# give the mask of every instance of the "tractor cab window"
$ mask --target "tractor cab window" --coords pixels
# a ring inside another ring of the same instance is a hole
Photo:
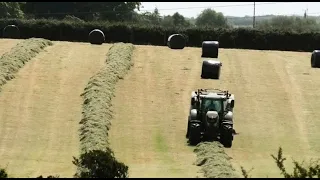
[[[205,111],[210,111],[208,110],[220,112],[222,109],[222,102],[221,100],[213,99],[203,99],[202,104],[202,106]]]

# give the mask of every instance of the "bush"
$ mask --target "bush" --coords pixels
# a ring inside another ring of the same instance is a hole
[[[0,168],[0,178],[8,178],[8,175],[5,169]]]
[[[50,175],[46,177],[49,178],[59,178],[59,176],[58,175],[54,176]],[[38,177],[36,178],[45,178],[41,175]]]
[[[149,44],[154,45],[167,46],[167,38],[174,32],[186,35],[188,41],[186,46],[197,47],[201,47],[203,41],[218,40],[221,48],[235,48],[248,49],[271,50],[309,51],[311,52],[315,49],[320,49],[320,33],[307,32],[299,33],[287,31],[273,30],[259,30],[244,28],[229,29],[215,28],[167,28],[159,26],[146,26],[124,23],[115,23],[111,24],[106,22],[79,22],[67,20],[53,20],[41,19],[33,20],[11,19],[0,19],[0,27],[1,29],[10,24],[14,24],[18,26],[20,30],[20,34],[21,38],[39,37],[51,40],[68,41],[88,42],[87,36],[92,29],[99,29],[107,35],[106,39],[106,43],[115,42],[121,42],[137,44]]]
[[[283,157],[283,155],[282,148],[280,147],[276,156],[275,155],[271,155],[272,157],[275,161],[278,168],[280,169],[281,173],[284,177],[285,178],[320,178],[320,165],[318,161],[315,161],[311,163],[306,166],[303,166],[303,163],[300,163],[294,160],[293,162],[294,164],[294,168],[292,173],[291,174],[287,172],[286,168],[284,166],[284,161],[287,159]],[[245,177],[243,178],[248,178],[249,176],[247,171],[242,167],[241,166],[242,174]]]
[[[271,155],[272,157],[275,161],[277,165],[277,167],[281,170],[281,174],[286,178],[320,178],[320,164],[317,162],[310,163],[310,164],[304,167],[303,168],[303,163],[300,163],[294,160],[293,162],[294,164],[294,169],[292,174],[289,174],[286,170],[284,166],[284,161],[287,159],[282,156],[282,148],[280,147],[278,151],[278,152],[277,156]]]
[[[71,15],[66,15],[63,20],[68,21],[70,21],[78,23],[84,23],[85,21],[75,16]]]
[[[79,159],[73,157],[74,159],[73,164],[77,166],[80,171],[75,174],[74,177],[77,178],[127,178],[128,176],[128,166],[127,166],[122,163],[117,161],[113,155],[113,153],[110,148],[105,148],[107,149],[103,151],[101,150],[94,150],[81,154]]]

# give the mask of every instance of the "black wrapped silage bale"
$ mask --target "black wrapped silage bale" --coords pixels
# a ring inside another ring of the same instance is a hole
[[[206,79],[219,79],[220,77],[221,68],[222,64],[218,59],[214,58],[212,59],[203,59],[202,66],[201,78]]]
[[[104,43],[105,41],[105,37],[104,33],[100,30],[99,29],[96,29],[92,30],[89,34],[89,42],[92,44],[100,45]]]
[[[20,32],[19,28],[15,25],[10,25],[6,26],[3,30],[3,38],[18,39],[20,38]]]
[[[212,58],[218,58],[219,42],[217,41],[203,41],[202,44],[202,53],[201,57]]]
[[[315,50],[312,52],[311,59],[311,67],[314,68],[319,68],[320,66],[320,50]]]
[[[174,49],[183,49],[186,45],[186,41],[184,36],[180,34],[172,34],[172,35],[168,37],[168,41],[167,44],[169,48]]]

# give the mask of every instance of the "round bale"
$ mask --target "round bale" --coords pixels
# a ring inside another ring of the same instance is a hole
[[[312,52],[311,59],[311,67],[314,68],[319,68],[320,66],[320,50],[315,50]]]
[[[202,65],[202,67],[201,78],[206,79],[218,79],[220,78],[220,74],[222,63],[217,59],[204,59]]]
[[[169,36],[167,44],[169,48],[174,49],[183,49],[186,45],[186,41],[183,35],[179,34],[171,34],[173,35]]]
[[[15,25],[10,25],[6,26],[3,30],[3,38],[7,38],[16,39],[20,38],[20,32],[19,28]]]
[[[95,44],[100,45],[104,43],[105,41],[105,37],[104,33],[100,30],[99,29],[96,29],[92,30],[89,34],[89,41],[91,44]]]
[[[218,58],[218,56],[219,42],[217,41],[203,41],[202,44],[202,53],[201,57],[214,58]]]

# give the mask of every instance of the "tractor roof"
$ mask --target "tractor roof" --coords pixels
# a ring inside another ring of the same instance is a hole
[[[191,98],[192,96],[192,98],[197,96],[199,92],[199,96],[202,98],[206,98],[219,99],[227,99],[229,98],[234,99],[234,95],[229,93],[228,91],[224,91],[219,89],[198,89],[198,91],[192,91]]]
[[[204,94],[200,94],[201,97],[206,98],[219,99],[223,99],[227,98],[227,97],[226,93],[215,93],[209,92],[211,93]]]
[[[202,98],[206,98],[221,99],[219,98],[225,99],[229,97],[227,96],[231,96],[230,95],[227,91],[223,91],[218,89],[199,89],[199,94]]]

